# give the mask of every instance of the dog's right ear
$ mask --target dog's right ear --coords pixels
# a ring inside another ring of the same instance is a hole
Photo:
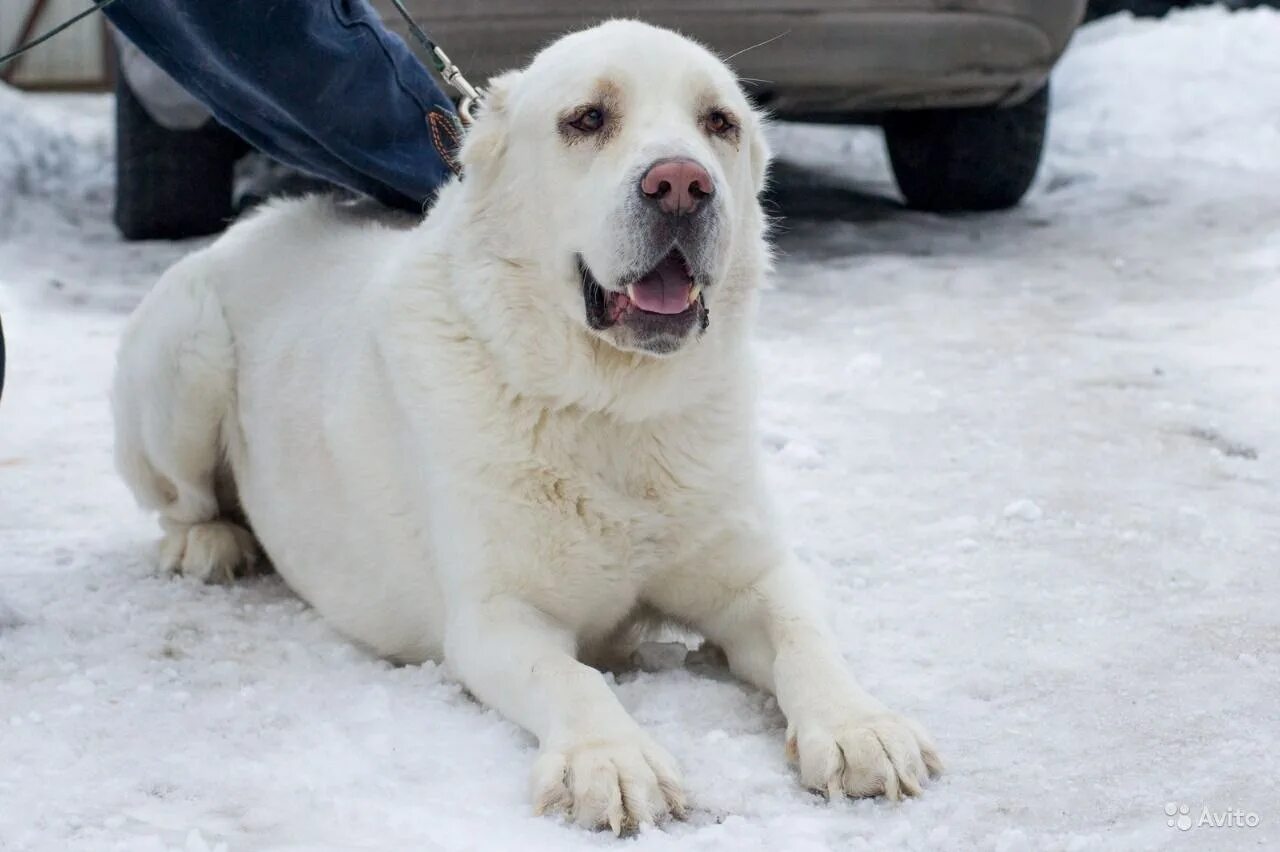
[[[464,174],[473,174],[483,180],[500,162],[505,154],[508,136],[508,104],[513,86],[521,75],[521,71],[510,71],[490,79],[474,123],[466,132],[460,155]]]

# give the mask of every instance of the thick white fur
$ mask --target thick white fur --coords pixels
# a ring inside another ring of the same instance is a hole
[[[914,794],[938,764],[926,734],[858,688],[821,617],[813,586],[781,542],[760,473],[748,339],[756,291],[769,262],[758,200],[768,158],[758,122],[726,67],[702,48],[671,33],[634,22],[612,22],[559,40],[523,71],[499,77],[464,149],[465,179],[446,186],[425,224],[406,231],[359,223],[321,200],[277,204],[171,268],[133,316],[121,347],[114,394],[119,469],[143,505],[160,513],[167,566],[208,580],[231,576],[256,560],[255,536],[285,581],[342,631],[388,657],[405,661],[443,659],[473,693],[539,737],[533,794],[538,810],[563,808],[584,825],[622,828],[680,813],[685,802],[675,761],[628,716],[598,671],[579,661],[607,655],[609,643],[640,615],[659,614],[695,629],[723,648],[736,675],[775,695],[788,721],[788,751],[805,785],[838,796]],[[713,175],[723,215],[715,279],[706,291],[710,328],[668,358],[626,351],[586,326],[573,255],[580,252],[599,274],[627,261],[624,199],[642,165],[675,154],[697,158]],[[557,132],[557,115],[592,96],[603,79],[621,102],[619,127],[605,145],[567,144]],[[736,142],[707,133],[698,113],[709,100],[733,111],[742,127]]]

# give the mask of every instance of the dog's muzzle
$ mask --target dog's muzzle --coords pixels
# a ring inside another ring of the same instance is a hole
[[[686,157],[664,158],[649,165],[635,182],[636,190],[624,213],[634,236],[630,247],[635,256],[614,280],[600,281],[582,256],[577,257],[588,327],[598,332],[608,332],[607,338],[619,347],[666,355],[678,350],[688,339],[708,329],[709,319],[705,293],[711,287],[721,212],[714,179],[706,168]]]

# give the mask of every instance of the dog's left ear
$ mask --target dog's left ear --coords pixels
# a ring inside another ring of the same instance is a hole
[[[485,89],[485,95],[474,123],[467,131],[461,148],[460,157],[466,175],[474,175],[483,180],[499,163],[506,151],[508,135],[508,105],[513,87],[521,75],[521,71],[510,71],[490,79]]]
[[[749,157],[755,189],[758,195],[764,189],[772,156],[764,131],[766,122],[763,116],[758,113],[753,114],[752,129],[749,135]]]

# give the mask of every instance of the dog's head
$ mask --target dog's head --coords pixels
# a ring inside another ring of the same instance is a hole
[[[493,79],[484,110],[466,138],[461,157],[477,226],[487,229],[492,253],[515,268],[537,270],[511,286],[542,288],[537,298],[571,324],[621,350],[667,357],[691,345],[719,316],[716,308],[744,304],[760,266],[762,219],[757,196],[764,184],[768,156],[759,120],[726,65],[701,46],[675,33],[633,21],[613,21],[560,39],[541,52],[526,69]]]

